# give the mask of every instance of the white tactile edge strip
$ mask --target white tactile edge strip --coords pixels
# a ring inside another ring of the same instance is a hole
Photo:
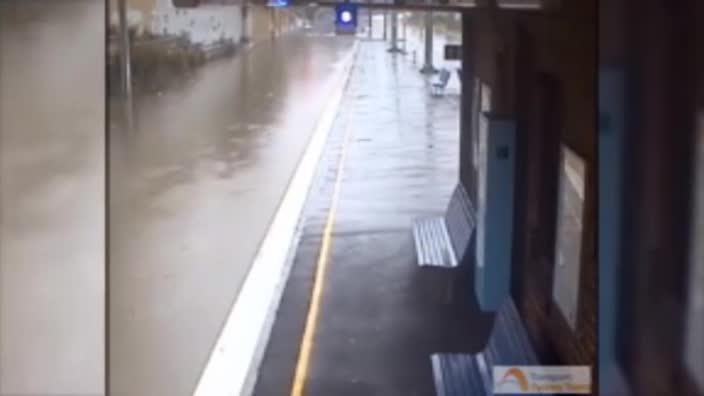
[[[300,218],[328,136],[335,120],[358,47],[355,41],[353,48],[342,63],[342,67],[335,79],[335,87],[314,132],[267,233],[263,240],[239,294],[230,312],[196,388],[193,396],[246,396],[252,393],[281,298],[288,277],[300,236]]]

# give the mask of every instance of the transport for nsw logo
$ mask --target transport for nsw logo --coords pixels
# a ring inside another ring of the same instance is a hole
[[[495,385],[495,391],[500,390],[504,388],[519,388],[516,390],[523,392],[528,392],[530,389],[529,385],[528,380],[522,370],[516,367],[510,367],[502,377]]]
[[[539,394],[543,393],[550,394],[591,394],[591,369],[587,366],[497,366],[493,367],[494,394]]]

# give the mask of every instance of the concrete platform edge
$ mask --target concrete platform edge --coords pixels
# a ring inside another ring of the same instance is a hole
[[[331,94],[331,99],[322,114],[315,131],[291,181],[276,214],[253,262],[243,286],[230,312],[193,394],[197,396],[249,396],[253,391],[258,372],[293,261],[300,237],[302,212],[324,148],[334,122],[348,82],[359,45],[355,42],[352,49],[343,63],[342,69]]]

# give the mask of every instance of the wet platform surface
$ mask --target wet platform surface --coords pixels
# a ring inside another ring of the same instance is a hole
[[[454,94],[435,99],[429,95],[429,83],[406,57],[388,54],[384,42],[361,42],[350,79],[304,212],[303,232],[256,384],[255,394],[259,396],[288,395],[291,391],[309,306],[326,223],[331,211],[334,187],[340,171],[340,188],[334,216],[326,274],[323,281],[319,315],[313,336],[309,368],[305,376],[305,395],[315,396],[374,395],[434,395],[430,354],[440,352],[478,352],[489,335],[491,318],[480,314],[468,286],[471,281],[466,269],[456,270],[449,278],[455,280],[454,292],[448,294],[448,274],[417,267],[411,228],[414,218],[443,213],[457,179],[459,119],[459,97]],[[344,150],[344,161],[339,163]]]

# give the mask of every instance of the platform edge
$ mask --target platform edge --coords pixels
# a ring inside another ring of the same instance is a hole
[[[255,258],[240,292],[231,310],[194,392],[193,396],[249,396],[253,392],[258,372],[291,267],[300,236],[301,216],[325,146],[337,115],[358,49],[357,41],[343,62],[343,66],[333,88],[330,99],[290,182],[288,188]]]

